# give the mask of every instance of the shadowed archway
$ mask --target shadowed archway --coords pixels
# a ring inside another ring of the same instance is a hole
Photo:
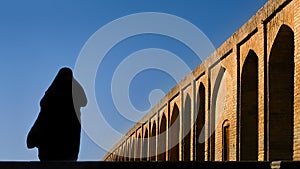
[[[138,134],[138,137],[136,141],[136,150],[135,157],[135,161],[141,161],[141,153],[142,143],[142,139],[141,134]]]
[[[152,126],[151,134],[150,139],[149,152],[150,150],[150,161],[155,161],[156,159],[156,123],[154,122]]]
[[[194,150],[195,160],[198,161],[204,161],[205,159],[205,143],[200,142],[200,140],[205,140],[205,138],[200,139],[200,135],[202,131],[205,131],[205,88],[202,82],[199,87],[197,99],[197,105],[198,113],[196,114],[195,129],[196,136],[195,139],[195,146]],[[203,137],[205,137],[204,134]]]
[[[171,116],[170,121],[169,134],[170,142],[169,140],[170,145],[169,150],[170,148],[170,161],[179,161],[179,141],[180,143],[179,136],[179,121],[180,123],[179,116],[179,109],[177,105],[175,103],[174,106]]]
[[[279,30],[275,40],[272,46],[269,61],[269,148],[269,160],[293,160],[293,120],[294,114],[293,110],[294,100],[294,33],[292,29],[286,25],[282,25]]]
[[[158,161],[166,161],[166,135],[167,137],[166,128],[166,123],[167,125],[166,117],[163,112],[163,114],[160,122],[159,130],[159,134],[158,149]]]
[[[187,94],[184,104],[183,119],[183,138],[184,136],[183,145],[183,160],[186,161],[190,161],[191,145],[190,147],[191,141],[191,99],[189,94]]]
[[[211,161],[215,161],[215,130],[217,125],[219,125],[215,123],[219,114],[224,112],[221,112],[225,102],[224,98],[226,98],[224,94],[225,94],[224,88],[226,87],[225,80],[225,74],[226,70],[224,67],[220,67],[216,78],[214,87],[212,92],[211,101],[212,99],[211,106],[211,110],[209,116],[209,143],[210,149],[209,160]]]
[[[148,153],[148,141],[149,143],[148,139],[149,141],[148,136],[148,129],[146,129],[144,134],[142,148],[142,161],[147,161]]]
[[[258,58],[256,54],[253,50],[250,50],[247,56],[242,69],[241,84],[241,110],[240,114],[241,118],[240,142],[240,161],[254,161],[258,160]]]

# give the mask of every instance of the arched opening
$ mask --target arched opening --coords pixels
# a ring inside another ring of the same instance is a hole
[[[196,114],[195,129],[196,136],[195,139],[195,149],[194,147],[195,153],[194,152],[195,158],[195,160],[198,161],[204,161],[205,159],[205,146],[204,142],[200,142],[200,140],[205,140],[205,134],[204,136],[205,130],[205,88],[202,82],[199,87],[197,99],[197,105],[198,113]],[[203,135],[201,135],[201,132],[203,132]],[[200,138],[200,134],[202,138]]]
[[[114,151],[112,154],[112,161],[116,161],[116,155]]]
[[[183,138],[184,136],[183,145],[183,160],[186,161],[190,161],[191,145],[190,147],[191,141],[191,99],[188,93],[185,100],[184,112],[183,117]]]
[[[142,141],[141,134],[138,134],[138,137],[136,141],[136,151],[135,155],[136,153],[135,160],[136,161],[141,161],[141,153]]]
[[[121,149],[121,147],[119,147],[118,150],[118,161],[122,161],[122,157],[121,152],[122,154]]]
[[[126,152],[125,155],[125,161],[130,161],[130,157],[129,159],[130,153],[130,143],[128,142],[130,142],[129,138],[126,142],[125,151]]]
[[[114,154],[113,152],[110,156],[111,156],[110,159],[110,161],[114,161],[115,160],[114,157],[115,159]]]
[[[121,154],[121,161],[124,162],[125,160],[125,152],[126,154],[125,148],[125,144],[123,143],[120,154]]]
[[[129,146],[130,146],[130,152],[129,161],[134,161],[134,150],[135,152],[134,145],[134,137],[132,136],[131,135],[132,139],[131,137],[131,142]]]
[[[162,118],[160,124],[159,134],[158,149],[158,161],[165,161],[166,159],[166,135],[167,137],[166,132],[166,117],[163,113]]]
[[[119,147],[118,155],[119,154],[118,156],[119,158],[118,162],[119,161],[123,161],[123,147]]]
[[[118,161],[118,154],[116,153],[118,153],[117,149],[114,153],[114,161]]]
[[[269,160],[293,160],[293,121],[294,112],[293,114],[294,96],[294,34],[291,28],[285,25],[282,25],[276,37],[271,50],[269,61]]]
[[[250,50],[245,61],[242,69],[241,84],[241,112],[240,117],[241,115],[240,138],[240,160],[243,161],[247,160],[256,161],[258,160],[258,57],[254,51]]]
[[[119,154],[117,153],[119,153],[117,149],[116,154],[115,158],[117,162],[118,160],[119,162]]]
[[[174,107],[171,115],[170,122],[169,132],[170,144],[170,159],[168,160],[173,161],[179,161],[179,121],[180,123],[179,116],[179,109],[177,105],[178,104],[174,104]]]
[[[156,124],[154,121],[152,128],[150,142],[150,149],[149,147],[150,153],[150,161],[155,161],[156,159]]]
[[[222,160],[225,161],[229,161],[230,153],[230,148],[229,129],[230,126],[228,120],[225,120],[222,125]]]
[[[148,153],[148,129],[146,129],[144,135],[143,141],[142,154],[142,159],[143,161],[147,161]]]
[[[226,102],[226,82],[224,76],[226,71],[224,67],[220,67],[219,71],[216,78],[214,87],[212,92],[211,101],[212,99],[211,106],[211,110],[209,116],[209,124],[210,122],[209,129],[209,134],[210,158],[209,156],[210,161],[214,161],[215,159],[215,133],[217,117],[219,118],[222,113],[223,113]]]

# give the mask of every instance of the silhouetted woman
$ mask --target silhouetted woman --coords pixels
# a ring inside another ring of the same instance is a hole
[[[73,74],[70,68],[65,67],[60,69],[57,75],[40,102],[40,112],[34,124],[28,134],[27,139],[27,147],[30,148],[38,147],[38,156],[41,161],[47,161],[51,160],[62,161],[76,161],[78,158],[80,143],[80,134],[81,130],[80,117],[80,108],[85,106],[87,102],[86,96],[83,89],[79,83],[73,78]]]

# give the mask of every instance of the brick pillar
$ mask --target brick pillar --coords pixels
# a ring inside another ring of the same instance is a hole
[[[259,47],[259,51],[257,51],[258,59],[258,100],[259,98],[258,105],[258,154],[258,161],[262,161],[266,158],[264,157],[265,151],[264,153],[265,148],[264,146],[265,142],[264,135],[267,134],[263,131],[265,131],[265,106],[264,97],[266,97],[265,94],[265,77],[266,79],[265,75],[265,62],[267,62],[266,57],[264,57],[264,52],[265,48],[264,43],[264,37],[266,32],[264,32],[264,24],[260,24],[259,26],[258,24],[258,35]]]
[[[294,89],[294,155],[293,160],[300,160],[300,0],[294,0],[294,25],[295,23],[294,34],[295,50],[294,54],[295,60],[294,58],[295,64],[295,69],[294,80],[295,84]]]

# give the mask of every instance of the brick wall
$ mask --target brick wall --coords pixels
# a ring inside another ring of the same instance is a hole
[[[149,133],[151,124],[156,123],[156,157],[161,150],[159,149],[160,127],[166,127],[166,132],[173,131],[165,136],[166,152],[166,160],[175,157],[180,161],[188,159],[192,161],[196,159],[197,154],[196,147],[197,142],[195,125],[197,112],[199,107],[197,97],[200,84],[205,87],[205,105],[199,105],[205,107],[205,144],[204,152],[206,161],[224,161],[224,134],[223,125],[225,121],[229,124],[228,133],[228,145],[226,149],[229,153],[228,160],[233,161],[252,159],[254,157],[247,157],[245,150],[256,154],[255,159],[259,161],[272,160],[278,160],[290,156],[292,160],[300,160],[300,117],[299,113],[300,101],[300,82],[299,78],[300,64],[299,52],[300,38],[300,0],[270,0],[246,23],[227,40],[190,74],[179,83],[135,126],[112,148],[112,152],[118,152],[119,156],[123,150],[130,151],[137,149],[136,145],[125,144],[130,136],[137,137],[139,133],[143,138],[147,138],[145,130]],[[179,130],[170,130],[171,122],[170,123],[175,103],[179,110],[178,120],[179,124]],[[179,143],[177,151],[169,151],[171,138],[174,134],[178,137]],[[185,110],[187,94],[191,100],[189,111]],[[167,117],[165,126],[161,126],[162,112]],[[108,153],[102,160],[116,160]],[[183,140],[190,130],[189,144]],[[291,151],[279,150],[281,145],[285,150],[292,146]],[[255,137],[255,141],[247,142],[249,137]],[[224,74],[219,77],[221,68],[225,70]],[[248,145],[256,150],[247,149]],[[293,67],[289,70],[285,65]],[[256,125],[254,131],[252,122]],[[292,79],[286,78],[291,75]],[[160,159],[157,157],[150,160]],[[292,64],[288,63],[290,58]],[[252,132],[257,130],[257,134]]]

